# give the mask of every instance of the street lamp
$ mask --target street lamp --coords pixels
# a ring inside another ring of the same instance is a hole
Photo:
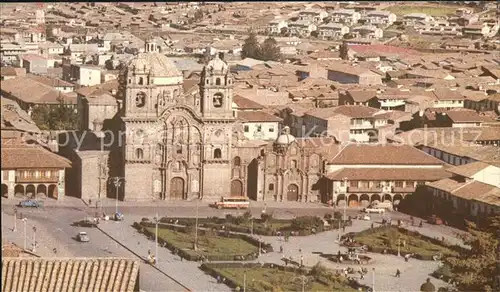
[[[155,223],[155,262],[157,265],[158,261],[158,224],[159,220],[158,213],[156,213],[156,217],[154,217]]]
[[[262,240],[263,239],[259,238],[259,258],[261,255],[261,251],[262,247],[261,249]]]
[[[35,226],[34,226],[32,230],[33,230],[33,247],[32,252],[36,252],[36,243],[37,245],[36,238],[36,232],[37,230]]]
[[[197,198],[196,201],[196,209],[195,226],[195,237],[193,247],[193,248],[196,252],[198,248],[197,246],[198,232],[198,220],[199,202],[199,198]]]
[[[348,201],[348,196],[347,198],[348,192],[346,191],[345,200],[343,211],[343,221],[347,220],[346,219],[346,209]],[[343,178],[344,182],[345,187],[346,185],[346,190],[347,190],[347,177],[345,177]]]
[[[243,280],[243,292],[246,292],[246,270],[244,271]]]
[[[27,240],[26,235],[27,237],[26,233],[27,219],[28,218],[23,218],[22,220],[24,224],[24,250],[26,250],[27,242],[26,242]]]
[[[400,239],[398,236],[398,252],[397,256],[400,257]]]
[[[17,230],[17,208],[14,207],[14,223],[13,232],[16,232]]]
[[[375,292],[375,268],[373,268],[372,271],[372,292]]]
[[[118,202],[119,196],[118,198],[119,193],[119,189],[123,182],[124,182],[124,178],[122,177],[113,177],[112,176],[111,181],[115,187],[116,192],[115,199],[115,214],[118,213]]]

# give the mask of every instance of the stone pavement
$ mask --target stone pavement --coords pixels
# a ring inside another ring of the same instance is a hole
[[[368,256],[372,257],[374,261],[370,264],[364,266],[371,272],[362,280],[359,279],[359,275],[355,275],[359,282],[366,285],[372,286],[372,268],[375,268],[375,291],[418,291],[420,286],[439,265],[439,262],[421,261],[415,259],[405,262],[403,257],[399,257],[390,255],[384,255],[373,253],[368,253]],[[271,262],[283,265],[282,256],[289,258],[291,256],[293,260],[300,262],[300,257],[302,254],[305,266],[312,266],[319,262],[332,269],[342,269],[351,266],[357,271],[360,267],[356,265],[341,264],[337,264],[320,257],[319,253],[327,253],[334,254],[339,251],[346,252],[346,248],[340,246],[337,241],[339,233],[338,229],[305,237],[290,237],[288,242],[284,242],[283,237],[273,237],[259,236],[266,242],[272,244],[275,251],[279,251],[280,244],[284,246],[284,255],[277,252],[262,255],[258,260],[261,262]],[[346,232],[358,232],[362,230],[370,228],[371,222],[365,221],[355,220],[353,226],[346,228]],[[438,287],[446,286],[445,282],[432,278],[432,282]],[[394,277],[397,268],[402,272],[401,278]]]
[[[184,286],[193,291],[215,291],[219,292],[228,291],[232,291],[229,287],[223,284],[218,284],[216,280],[199,269],[200,263],[188,261],[181,261],[179,257],[173,254],[166,248],[158,247],[158,262],[157,267],[163,272],[176,280]],[[150,249],[153,254],[155,251],[155,241],[147,239],[144,235],[139,233],[131,227],[134,221],[130,216],[123,221],[119,223],[112,221],[103,222],[99,224],[99,228],[114,239],[118,241],[129,250],[141,257],[146,258]]]
[[[54,257],[53,248],[57,247],[57,256],[66,257],[74,256],[65,246],[60,244],[51,236],[47,236],[49,233],[47,229],[39,224],[35,225],[37,229],[36,236],[37,245],[35,254],[42,256]],[[24,247],[24,224],[21,219],[17,219],[16,228],[16,232],[13,231],[14,223],[14,216],[5,214],[4,212],[1,212],[1,219],[2,241],[5,242],[11,242],[22,248]],[[26,227],[26,246],[27,250],[32,251],[33,245],[33,224],[34,222],[28,219]]]

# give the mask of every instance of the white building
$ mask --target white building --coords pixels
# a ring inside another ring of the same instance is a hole
[[[374,26],[370,25],[366,25],[357,27],[351,29],[351,33],[355,35],[359,38],[372,39],[379,39],[383,37],[383,30]]]
[[[307,9],[300,12],[299,12],[298,16],[300,20],[309,21],[310,21],[316,24],[322,23],[324,18],[325,18],[329,15],[326,11],[319,9]]]
[[[397,17],[394,13],[392,13],[389,11],[381,11],[375,10],[377,11],[371,11],[367,13],[364,17],[364,18],[368,24],[377,25],[391,25],[396,21]]]
[[[266,30],[267,30],[267,33],[271,35],[280,35],[282,31],[283,28],[287,27],[287,21],[282,19],[277,19],[270,21]]]
[[[318,37],[325,40],[332,39],[338,39],[342,38],[345,34],[349,33],[349,27],[345,26],[344,24],[338,23],[327,23],[329,24],[320,25],[318,28]]]
[[[330,18],[332,22],[338,23],[355,24],[358,22],[361,17],[361,14],[352,9],[341,9],[333,11],[330,15]]]

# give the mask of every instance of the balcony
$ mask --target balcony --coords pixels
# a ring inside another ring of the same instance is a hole
[[[374,124],[372,123],[363,123],[355,124],[357,123],[353,123],[350,125],[350,129],[374,129]]]
[[[348,193],[378,193],[382,192],[383,189],[382,186],[378,187],[374,186],[370,187],[366,187],[360,186],[362,187],[348,187],[347,190]]]
[[[59,179],[58,177],[40,177],[30,176],[26,177],[18,176],[16,178],[16,183],[56,183],[60,180]]]
[[[415,192],[416,188],[413,186],[409,186],[405,187],[393,187],[392,190],[393,193],[410,193]]]

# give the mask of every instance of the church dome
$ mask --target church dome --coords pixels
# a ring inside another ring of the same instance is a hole
[[[295,137],[289,133],[289,127],[285,126],[282,133],[276,140],[275,143],[281,145],[288,145],[293,142],[295,141]]]
[[[227,72],[229,68],[229,66],[220,58],[218,54],[216,54],[215,58],[209,61],[207,65],[206,64],[206,69],[210,71],[223,72]]]
[[[156,52],[148,52],[144,53],[140,53],[129,62],[128,67],[129,70],[135,70],[136,73],[140,73],[149,74],[154,77],[183,77],[182,73],[178,70],[174,62],[169,59],[164,55],[160,53]]]

